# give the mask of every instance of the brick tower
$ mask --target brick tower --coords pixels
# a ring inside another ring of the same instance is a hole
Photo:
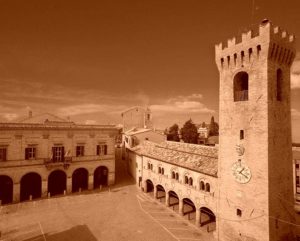
[[[286,222],[294,223],[293,198],[293,187],[291,137],[290,84],[290,68],[295,56],[295,44],[294,37],[274,26],[266,19],[260,24],[258,35],[254,36],[252,31],[242,34],[242,40],[238,43],[235,38],[228,40],[227,46],[216,45],[216,62],[220,75],[220,137],[218,178],[219,176],[219,193],[217,233],[219,240],[234,241],[289,241],[293,235],[293,226]]]

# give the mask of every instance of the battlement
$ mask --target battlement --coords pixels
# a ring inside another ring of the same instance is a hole
[[[263,46],[265,52],[266,54],[271,53],[267,56],[274,60],[287,65],[291,65],[295,56],[295,36],[290,34],[285,30],[280,29],[278,26],[274,27],[271,22],[267,20],[263,20],[259,26],[256,32],[252,30],[246,32],[241,34],[240,38],[234,37],[227,40],[227,44],[220,43],[215,46],[216,60],[218,67],[222,67],[227,60],[227,65],[229,68],[232,63],[236,64],[238,58],[243,66],[243,60],[247,58],[249,60],[256,55],[258,58]],[[231,57],[234,61],[230,61]],[[237,41],[238,38],[241,41]],[[271,51],[265,51],[265,50],[269,50]]]
[[[259,31],[258,35],[252,30],[249,31],[245,33],[242,33],[241,37],[242,39],[241,43],[239,43],[235,40],[238,38],[234,37],[232,38],[227,40],[227,45],[223,45],[223,43],[216,44],[215,46],[216,54],[220,53],[224,50],[228,48],[230,48],[236,45],[237,44],[244,44],[249,42],[250,40],[252,43],[253,39],[259,41],[260,39],[264,40],[269,38],[271,40],[277,40],[281,42],[284,41],[288,44],[292,43],[296,40],[294,35],[287,34],[289,33],[285,30],[281,30],[278,26],[274,27],[273,28],[272,23],[267,20],[264,20],[259,26]]]

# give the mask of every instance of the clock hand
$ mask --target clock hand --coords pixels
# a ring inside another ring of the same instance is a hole
[[[241,168],[243,169],[240,171],[239,170],[239,174],[243,174],[242,173],[245,168]]]

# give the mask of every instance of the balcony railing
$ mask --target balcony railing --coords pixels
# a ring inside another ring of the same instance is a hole
[[[68,169],[72,161],[72,157],[64,157],[64,159],[62,160],[55,160],[51,158],[46,158],[44,159],[44,163],[47,169],[51,169],[55,167],[63,166],[65,168],[63,169]]]
[[[247,101],[248,99],[248,90],[245,90],[241,91],[234,91],[234,101]]]

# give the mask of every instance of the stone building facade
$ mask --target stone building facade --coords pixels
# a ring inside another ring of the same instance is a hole
[[[115,139],[119,132],[119,129],[112,125],[81,125],[59,119],[51,120],[47,119],[42,123],[37,123],[29,119],[21,123],[0,123],[0,199],[2,204],[13,203],[32,199],[81,191],[88,189],[92,189],[108,185],[114,184],[115,180]]]
[[[148,108],[144,108],[139,106],[135,106],[126,110],[121,113],[123,128],[123,132],[125,132],[131,129],[136,128],[144,128],[149,129],[153,128],[152,114],[150,109]]]
[[[176,142],[166,141],[159,144],[145,140],[142,144],[131,149],[131,154],[129,157],[133,160],[132,176],[135,176],[137,185],[145,192],[152,193],[155,198],[165,202],[166,206],[171,207],[181,215],[187,215],[190,221],[201,227],[205,226],[205,229],[213,233],[216,229],[217,198],[216,197],[218,189],[217,182],[217,171],[218,149],[214,147]]]

